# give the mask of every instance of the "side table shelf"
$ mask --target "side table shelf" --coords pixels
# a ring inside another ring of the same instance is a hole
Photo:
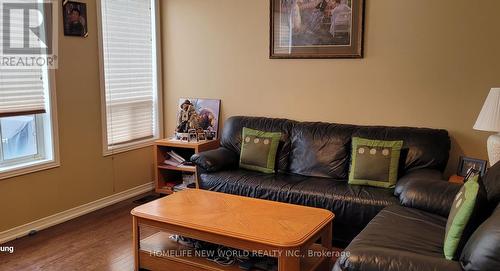
[[[155,142],[154,150],[155,172],[155,192],[162,194],[172,194],[174,185],[182,183],[184,174],[194,175],[195,184],[197,189],[199,186],[195,167],[178,167],[165,164],[164,162],[169,156],[166,152],[173,151],[181,156],[187,161],[189,161],[190,157],[195,154],[201,152],[218,148],[219,146],[219,140],[204,141],[196,142],[186,142],[170,139],[163,139]]]

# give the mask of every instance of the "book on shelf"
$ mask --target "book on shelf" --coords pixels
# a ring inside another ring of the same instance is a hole
[[[164,161],[164,164],[176,167],[180,165],[177,161],[173,161],[173,160],[168,159]]]
[[[168,159],[164,161],[164,164],[169,165],[175,167],[187,169],[195,169],[195,168],[194,164],[190,163],[178,163],[177,161],[173,161],[173,160]]]
[[[163,189],[167,190],[168,191],[174,191],[173,189],[177,184],[178,183],[170,182],[166,182],[164,186],[163,185]]]
[[[176,167],[193,169],[194,168],[194,164],[192,162],[188,161],[174,151],[172,150],[173,151],[169,151],[166,153],[168,156],[164,163],[165,164]]]
[[[182,176],[182,183],[177,184],[173,187],[173,191],[176,192],[184,190],[187,188],[196,188],[196,182],[195,175],[193,174],[183,173]]]
[[[170,156],[169,158],[180,163],[186,162],[186,160],[181,156],[174,151],[172,150],[170,151],[169,151],[166,153]]]
[[[173,187],[173,191],[176,192],[178,192],[186,189],[187,187],[187,185],[183,183],[181,183]]]
[[[196,187],[195,183],[191,183],[187,184],[185,183],[181,183],[179,184],[178,184],[173,187],[173,191],[176,192],[182,191],[188,188],[194,188]]]
[[[186,184],[190,184],[193,183],[193,185],[196,181],[195,176],[196,175],[192,174],[183,173],[182,176],[182,182]]]
[[[167,152],[168,157],[167,158],[164,162],[164,164],[165,164],[176,167],[188,169],[194,169],[195,167],[193,163],[189,161],[187,161],[182,157],[178,154],[173,151],[168,151],[170,152]]]
[[[190,169],[194,169],[195,167],[194,163],[190,162],[185,162],[180,164],[176,167]]]

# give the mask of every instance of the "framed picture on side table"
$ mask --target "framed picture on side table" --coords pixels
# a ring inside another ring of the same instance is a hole
[[[194,141],[199,139],[197,134],[201,133],[205,133],[205,139],[214,140],[218,138],[219,123],[221,100],[215,99],[189,98],[180,98],[178,104],[177,123],[175,132],[177,139],[181,139],[184,134],[189,133],[193,131],[194,135],[193,137]]]
[[[459,165],[457,171],[457,175],[463,177],[467,176],[468,172],[469,173],[470,169],[472,169],[479,172],[480,176],[484,176],[486,172],[487,166],[487,161],[485,160],[478,159],[461,156],[460,155],[459,161]]]
[[[270,17],[270,58],[363,58],[363,30],[364,0],[271,0]]]

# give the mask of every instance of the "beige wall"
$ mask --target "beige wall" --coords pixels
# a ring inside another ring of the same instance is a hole
[[[100,103],[96,9],[95,1],[86,1],[88,10],[89,37],[85,39],[72,37],[63,37],[62,32],[62,25],[60,25],[59,48],[59,68],[56,73],[57,95],[57,106],[59,121],[59,128],[61,167],[53,169],[0,181],[0,232],[50,215],[65,210],[153,181],[152,148],[146,148],[109,157],[103,157],[102,153]]]
[[[450,169],[455,168],[459,153],[485,158],[485,141],[487,134],[471,130],[473,122],[490,87],[500,85],[500,18],[495,14],[500,8],[500,1],[494,0],[469,1],[463,0],[412,0],[408,1],[388,0],[367,1],[366,15],[365,58],[360,60],[268,60],[268,0],[162,0],[166,118],[166,128],[168,133],[174,130],[177,99],[182,96],[217,98],[223,99],[222,119],[236,114],[284,117],[300,120],[315,120],[345,123],[423,126],[449,129],[454,141]],[[8,229],[148,182],[153,179],[151,147],[109,157],[102,156],[96,10],[95,1],[86,1],[88,5],[89,37],[85,39],[60,36],[59,67],[56,74],[61,164],[58,168],[0,181],[0,231]]]
[[[216,98],[222,99],[222,119],[235,115],[251,115],[281,117],[303,120],[364,124],[419,126],[448,129],[453,139],[453,145],[448,172],[455,171],[459,153],[486,159],[485,141],[488,134],[472,130],[475,119],[490,88],[500,85],[500,19],[500,0],[471,1],[467,0],[367,0],[365,23],[365,58],[356,60],[272,60],[268,59],[269,33],[269,0],[164,0],[162,7],[162,19],[163,35],[166,132],[170,133],[174,130],[177,99],[182,96]]]

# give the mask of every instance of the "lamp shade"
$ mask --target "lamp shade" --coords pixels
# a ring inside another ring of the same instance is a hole
[[[481,111],[473,128],[476,130],[496,132],[500,132],[500,88],[492,88],[485,102]]]

